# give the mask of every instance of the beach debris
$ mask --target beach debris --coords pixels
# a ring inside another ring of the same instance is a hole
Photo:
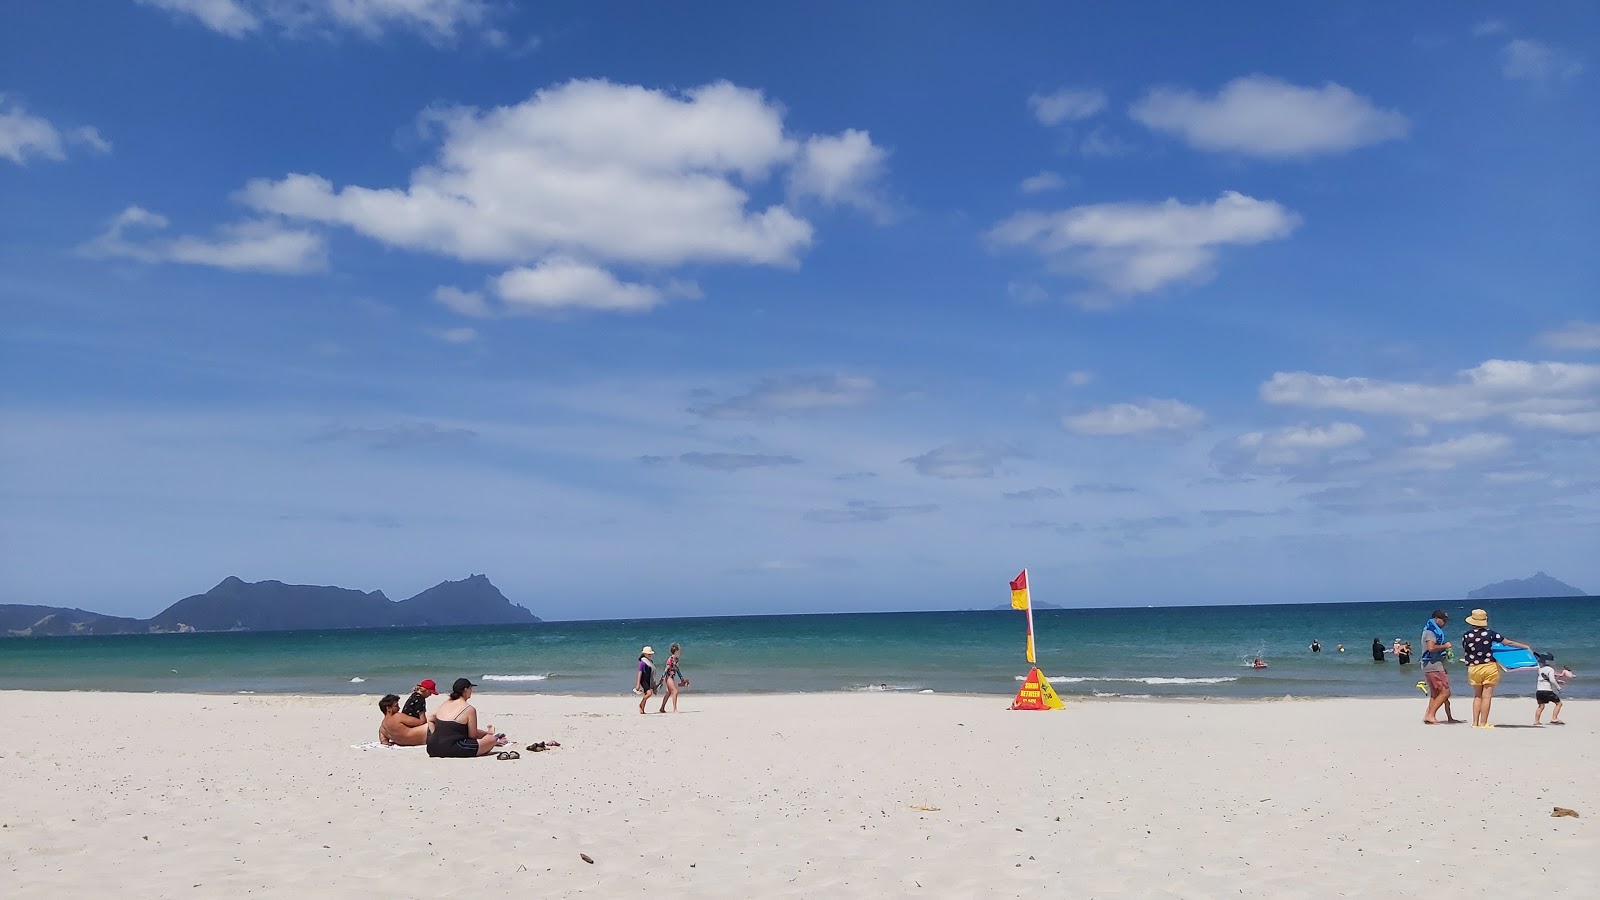
[[[592,865],[595,863],[594,859],[585,853],[580,853],[580,857],[584,862]]]
[[[923,805],[912,807],[924,812],[937,811],[941,811],[942,808]]]
[[[1551,817],[1580,817],[1578,812],[1572,809],[1560,807],[1554,807]]]

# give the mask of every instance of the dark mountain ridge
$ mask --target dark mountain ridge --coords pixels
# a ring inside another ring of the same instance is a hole
[[[1470,592],[1465,599],[1474,600],[1539,598],[1554,597],[1572,597],[1587,596],[1586,592],[1552,577],[1541,570],[1527,579],[1515,579],[1494,583]]]
[[[172,633],[200,631],[266,631],[537,623],[541,620],[525,607],[512,603],[484,575],[476,574],[459,581],[446,581],[403,601],[392,601],[381,591],[366,592],[330,586],[294,585],[272,580],[250,583],[230,575],[209,591],[181,599],[149,619],[107,616],[79,609],[0,603],[0,636],[31,636]]]

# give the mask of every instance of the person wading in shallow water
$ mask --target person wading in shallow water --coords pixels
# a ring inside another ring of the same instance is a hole
[[[1386,650],[1379,638],[1374,637],[1372,647],[1372,657],[1375,662],[1383,662]]]

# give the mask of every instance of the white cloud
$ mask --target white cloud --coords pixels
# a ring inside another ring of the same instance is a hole
[[[452,286],[440,286],[435,289],[433,296],[436,302],[461,315],[476,318],[487,318],[495,314],[481,293],[463,290]]]
[[[879,388],[873,379],[867,377],[835,375],[821,376],[792,375],[765,379],[753,389],[729,398],[693,407],[690,411],[710,419],[759,419],[824,410],[858,408],[875,400],[879,395]]]
[[[757,92],[720,81],[679,94],[598,80],[576,80],[540,91],[523,103],[486,110],[459,108],[428,113],[425,122],[443,135],[436,162],[413,171],[408,187],[341,187],[311,173],[249,182],[239,195],[242,202],[266,213],[345,226],[387,245],[469,261],[531,266],[500,277],[500,296],[527,309],[569,306],[623,310],[649,309],[668,296],[698,296],[693,284],[650,285],[622,281],[601,266],[635,266],[655,270],[692,263],[793,266],[812,241],[812,225],[781,204],[752,209],[751,191],[787,168],[791,189],[838,203],[871,204],[872,182],[885,157],[864,132],[850,130],[839,136],[799,138],[784,133],[781,108]]]
[[[1019,190],[1024,193],[1040,193],[1060,189],[1066,185],[1066,180],[1058,173],[1051,171],[1043,171],[1022,180],[1019,185]]]
[[[789,175],[790,194],[797,197],[815,196],[829,205],[847,205],[887,218],[887,204],[876,194],[888,155],[887,151],[873,144],[867,131],[850,129],[838,135],[809,137],[801,146],[799,157]]]
[[[1127,156],[1135,152],[1136,148],[1132,143],[1116,135],[1102,126],[1097,126],[1080,143],[1079,152],[1086,158],[1114,158]]]
[[[19,102],[0,92],[0,157],[22,166],[32,159],[65,160],[69,145],[81,145],[97,153],[109,153],[112,147],[95,128],[86,126],[63,131],[47,119],[29,113]]]
[[[1600,350],[1600,323],[1573,321],[1559,328],[1545,332],[1538,337],[1541,342],[1552,347],[1575,350]]]
[[[1409,126],[1405,117],[1398,112],[1377,107],[1366,98],[1332,81],[1320,87],[1302,87],[1271,77],[1257,75],[1232,80],[1214,96],[1207,97],[1188,90],[1156,87],[1130,109],[1130,116],[1150,128],[1178,136],[1196,149],[1278,159],[1299,158],[1338,153],[1406,136]]]
[[[1502,74],[1509,79],[1522,80],[1541,84],[1570,80],[1580,74],[1584,68],[1583,61],[1574,54],[1560,47],[1535,40],[1518,38],[1510,41],[1502,48]]]
[[[1051,126],[1092,117],[1105,108],[1108,99],[1103,91],[1093,88],[1064,88],[1048,94],[1036,93],[1029,97],[1028,106],[1040,124]]]
[[[1395,464],[1398,468],[1437,471],[1452,469],[1460,465],[1494,458],[1504,454],[1512,445],[1512,440],[1505,435],[1479,432],[1431,444],[1405,448],[1396,458]]]
[[[1153,399],[1134,403],[1120,403],[1094,409],[1084,413],[1065,417],[1062,423],[1067,429],[1080,434],[1096,436],[1124,436],[1179,435],[1193,430],[1204,423],[1205,415],[1202,410],[1173,399]]]
[[[1184,204],[1173,198],[1159,204],[1129,202],[1086,205],[1053,212],[1023,211],[996,225],[988,235],[996,244],[1032,249],[1056,269],[1085,278],[1116,295],[1126,296],[1153,291],[1175,282],[1204,280],[1209,274],[1219,248],[1228,244],[1247,245],[1285,237],[1297,226],[1300,217],[1280,205],[1228,191],[1211,203]]]
[[[1345,378],[1304,372],[1276,373],[1260,387],[1260,397],[1268,403],[1315,408],[1329,408],[1433,422],[1461,422],[1508,416],[1525,427],[1565,431],[1581,430],[1590,421],[1586,416],[1600,409],[1600,365],[1504,360],[1490,360],[1474,368],[1461,371],[1453,381],[1438,384],[1390,381],[1358,377]]]
[[[1600,434],[1600,410],[1561,413],[1549,412],[1532,412],[1516,413],[1511,416],[1512,422],[1526,427],[1572,434]]]
[[[646,285],[621,281],[603,269],[569,259],[550,259],[532,266],[513,269],[494,279],[495,288],[508,313],[536,313],[578,309],[619,312],[646,312],[663,301],[664,295],[659,289]]]
[[[1324,426],[1299,425],[1271,430],[1249,432],[1219,445],[1213,452],[1212,459],[1221,471],[1230,475],[1246,472],[1282,473],[1293,470],[1304,470],[1325,464],[1331,454],[1348,449],[1362,442],[1367,435],[1360,426],[1350,423],[1337,422]]]
[[[292,36],[350,32],[374,40],[391,31],[412,32],[440,45],[452,42],[465,32],[485,26],[492,8],[486,0],[136,0],[142,4],[174,14],[180,18],[193,18],[209,30],[238,39],[270,27]],[[496,34],[504,35],[493,29],[484,29],[484,39],[494,45]]]
[[[997,467],[1007,459],[1016,455],[1015,449],[1002,445],[987,443],[953,443],[943,445],[918,456],[903,460],[921,474],[932,477],[946,479],[990,478],[995,476]]]
[[[479,338],[479,333],[472,327],[457,327],[456,328],[444,329],[434,332],[434,336],[447,343],[462,344],[474,342]]]
[[[247,221],[225,227],[217,238],[204,238],[188,235],[171,238],[129,239],[128,230],[163,230],[170,224],[165,217],[136,206],[130,206],[112,220],[105,232],[82,246],[81,252],[95,258],[125,258],[147,263],[167,262],[208,266],[233,270],[297,274],[326,269],[326,246],[322,237],[311,232],[286,228],[270,220]]]
[[[1066,380],[1069,386],[1076,387],[1084,386],[1090,383],[1096,378],[1094,372],[1083,370],[1076,370],[1067,373]]]
[[[1472,33],[1476,36],[1485,36],[1497,34],[1505,32],[1507,28],[1506,24],[1500,20],[1491,18],[1483,20],[1475,24],[1472,29]]]

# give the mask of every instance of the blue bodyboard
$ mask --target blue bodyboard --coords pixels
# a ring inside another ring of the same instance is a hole
[[[1494,643],[1490,649],[1496,663],[1509,670],[1538,667],[1538,661],[1531,651],[1518,648],[1512,648],[1500,643]]]

